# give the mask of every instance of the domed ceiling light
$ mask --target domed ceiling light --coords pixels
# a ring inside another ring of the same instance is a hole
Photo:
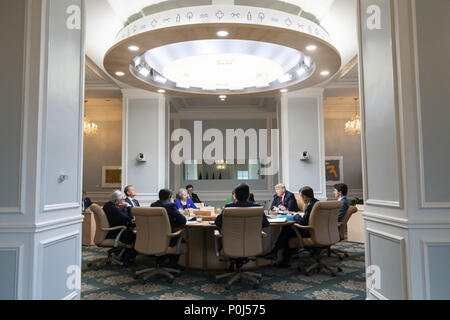
[[[286,87],[291,91],[316,85],[329,79],[340,69],[341,63],[340,55],[330,42],[329,34],[317,23],[308,19],[276,10],[246,6],[209,5],[205,6],[186,7],[160,12],[145,16],[129,24],[120,31],[114,44],[105,56],[104,63],[106,71],[121,81],[136,87],[156,92],[163,90],[171,94],[204,95],[248,95],[262,93],[275,93]],[[136,8],[152,1],[128,1],[110,0],[110,3],[136,5],[130,12],[135,12]],[[130,45],[140,49],[136,51],[129,50]],[[119,71],[126,74],[119,77],[115,73]],[[324,70],[328,70],[329,74],[320,74]],[[321,0],[331,4],[333,0]]]

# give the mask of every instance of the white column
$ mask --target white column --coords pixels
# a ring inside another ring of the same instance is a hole
[[[370,267],[367,276],[370,280],[367,289],[367,299],[450,299],[450,190],[448,182],[450,178],[450,152],[448,147],[450,139],[450,92],[447,84],[450,77],[450,67],[448,60],[450,45],[445,36],[450,33],[450,24],[447,18],[450,7],[450,2],[446,0],[425,1],[421,0],[359,0],[359,18],[360,68],[363,129],[362,134],[365,207],[366,266]]]
[[[169,166],[168,148],[169,148],[168,130],[169,120],[164,95],[157,94],[137,89],[122,89],[123,97],[123,118],[122,187],[130,184],[135,186],[137,193],[136,197],[141,203],[141,205],[148,206],[158,199],[158,191],[163,188],[168,188]],[[137,161],[137,157],[139,153],[143,153],[145,157],[146,161],[142,162]]]
[[[81,225],[83,217],[81,211],[83,131],[84,67],[84,0],[17,0],[0,2],[0,41],[5,45],[0,54],[0,94],[2,98],[1,111],[4,120],[0,129],[0,178],[0,299],[80,299],[81,259]]]
[[[316,198],[320,200],[326,200],[325,169],[324,124],[323,109],[323,88],[313,88],[285,94],[281,97],[281,156],[280,154],[282,165],[280,182],[284,183],[289,191],[297,193],[301,187],[310,186],[314,191]],[[305,150],[309,153],[310,159],[306,161],[299,160]]]

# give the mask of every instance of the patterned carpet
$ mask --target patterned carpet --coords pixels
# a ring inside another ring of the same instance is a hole
[[[82,300],[140,300],[144,299],[155,300],[294,300],[361,300],[365,298],[364,245],[358,243],[342,242],[338,248],[345,248],[351,256],[340,262],[336,257],[329,257],[330,261],[340,266],[344,271],[336,277],[332,277],[325,271],[314,273],[308,277],[296,270],[297,260],[293,261],[291,269],[279,269],[272,267],[264,267],[256,270],[264,275],[259,289],[253,289],[252,285],[244,281],[233,285],[231,290],[226,290],[223,282],[216,284],[209,278],[209,274],[199,271],[185,270],[180,277],[176,278],[173,284],[168,284],[164,278],[156,277],[152,278],[144,285],[139,281],[134,279],[134,272],[148,266],[151,258],[139,256],[136,261],[136,266],[124,269],[118,266],[106,266],[97,271],[87,269],[86,264],[105,257],[105,250],[93,247],[83,249]],[[302,265],[308,265],[311,261],[308,254],[300,257]]]

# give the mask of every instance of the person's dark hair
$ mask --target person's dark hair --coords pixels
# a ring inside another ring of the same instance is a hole
[[[299,194],[300,193],[304,196],[306,196],[312,199],[314,198],[314,192],[312,188],[307,186],[302,188],[299,190]]]
[[[159,200],[161,201],[165,201],[169,200],[172,196],[173,194],[171,190],[165,189],[161,189],[159,192]]]
[[[189,188],[193,188],[193,185],[187,185],[186,188],[187,191]]]
[[[335,184],[334,187],[337,191],[342,193],[342,195],[346,196],[348,192],[348,187],[347,185],[343,183],[338,183],[340,184]]]
[[[237,186],[234,191],[235,191],[235,195],[238,201],[247,201],[249,197],[250,193],[250,190],[248,185],[246,184],[241,184]]]
[[[127,185],[129,186],[126,186],[124,190],[124,194],[127,196],[129,196],[128,193],[130,187],[132,187],[132,185]]]
[[[251,202],[255,202],[255,198],[253,193],[250,193],[248,201],[249,200]]]

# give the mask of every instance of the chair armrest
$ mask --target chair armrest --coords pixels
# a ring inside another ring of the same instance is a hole
[[[313,228],[309,226],[304,226],[296,223],[296,224],[293,225],[295,228],[305,230],[313,230]]]
[[[182,234],[183,230],[178,230],[177,232],[169,234],[168,236],[170,237],[174,237],[178,236]]]
[[[261,232],[262,238],[267,238],[268,234],[266,232],[263,231]]]
[[[100,230],[105,231],[110,231],[121,230],[125,230],[128,228],[125,226],[115,226],[117,227],[109,228],[103,228]]]
[[[215,242],[215,246],[216,256],[219,257],[220,255],[220,251],[219,246],[220,242],[223,237],[223,236],[220,231],[216,229],[215,231],[214,229]]]
[[[183,238],[183,234],[184,230],[178,230],[177,232],[169,234],[170,239],[171,238],[179,236],[175,247],[176,249],[176,254],[179,255],[181,251],[181,242]]]
[[[114,241],[114,245],[115,249],[117,247],[119,247],[119,245],[120,239],[123,233],[126,229],[126,226],[123,230],[123,228],[120,228],[121,231],[119,233],[116,237]]]

